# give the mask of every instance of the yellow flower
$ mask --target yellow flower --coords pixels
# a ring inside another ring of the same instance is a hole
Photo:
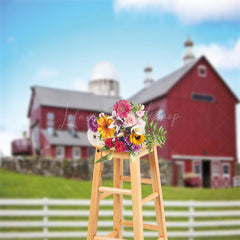
[[[109,128],[110,125],[113,121],[114,120],[110,118],[109,119],[107,115],[104,115],[100,117],[97,121],[97,122],[99,126],[97,130],[98,130],[101,135],[101,136],[103,139],[108,138],[112,138],[114,134],[115,130],[115,128]]]
[[[133,132],[133,133],[130,134],[130,139],[131,143],[136,144],[134,145],[139,145],[144,142],[146,138],[145,138],[144,134],[140,135],[137,135],[137,134]]]

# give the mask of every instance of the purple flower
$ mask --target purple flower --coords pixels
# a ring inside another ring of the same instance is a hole
[[[128,152],[129,152],[129,146],[125,145],[125,150],[123,151]]]
[[[93,114],[92,116],[88,118],[88,128],[93,132],[97,132],[97,130],[99,126],[96,120],[96,118]]]
[[[130,136],[128,134],[125,138],[125,142],[129,147],[131,145]]]
[[[137,145],[133,144],[132,146],[132,150],[135,152],[139,152],[141,148],[141,145]]]

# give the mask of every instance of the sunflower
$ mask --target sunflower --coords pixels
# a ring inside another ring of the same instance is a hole
[[[137,134],[133,132],[133,133],[130,134],[130,139],[131,143],[133,143],[135,145],[139,145],[144,142],[146,138],[145,138],[144,134],[140,135]]]
[[[109,118],[107,117],[109,116],[104,115],[100,117],[97,121],[97,122],[99,126],[97,130],[98,130],[101,135],[101,136],[103,139],[108,138],[112,138],[114,134],[115,130],[115,128],[109,128],[109,127],[113,121],[113,119]]]

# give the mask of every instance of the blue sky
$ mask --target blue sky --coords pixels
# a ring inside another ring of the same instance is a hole
[[[11,0],[1,0],[0,5],[0,105],[1,110],[0,127],[0,150],[5,153],[9,153],[9,142],[12,138],[21,137],[22,131],[28,129],[27,111],[30,97],[30,86],[39,85],[71,89],[86,90],[94,66],[103,61],[109,61],[116,67],[121,87],[121,95],[127,98],[143,87],[143,81],[144,77],[143,68],[148,64],[153,67],[153,78],[157,79],[182,66],[182,59],[184,52],[183,42],[190,35],[195,44],[194,49],[195,56],[205,54],[240,99],[240,6],[239,1],[233,0],[192,1],[160,0],[123,0],[107,1],[99,0],[95,1],[77,0],[72,1],[40,0],[35,1]],[[238,115],[240,120],[239,108]]]

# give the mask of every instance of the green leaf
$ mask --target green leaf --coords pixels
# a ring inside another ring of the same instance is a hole
[[[161,126],[158,131],[158,134],[162,134],[163,132],[163,127]]]
[[[100,152],[108,150],[110,150],[110,147],[109,149],[106,145],[102,147],[99,151]]]
[[[153,129],[152,129],[154,133],[154,135],[157,131],[157,122],[153,125]]]
[[[132,151],[130,151],[129,154],[129,160],[132,164],[134,162],[137,156],[137,153],[136,153]]]
[[[112,160],[112,157],[113,153],[112,152],[108,154],[101,158],[97,161],[94,163],[96,164],[103,161],[108,160]]]
[[[150,124],[151,128],[153,128],[154,122],[154,120],[152,120]]]
[[[107,154],[107,160],[110,161],[112,160],[113,156],[113,152],[109,153],[111,154]]]

